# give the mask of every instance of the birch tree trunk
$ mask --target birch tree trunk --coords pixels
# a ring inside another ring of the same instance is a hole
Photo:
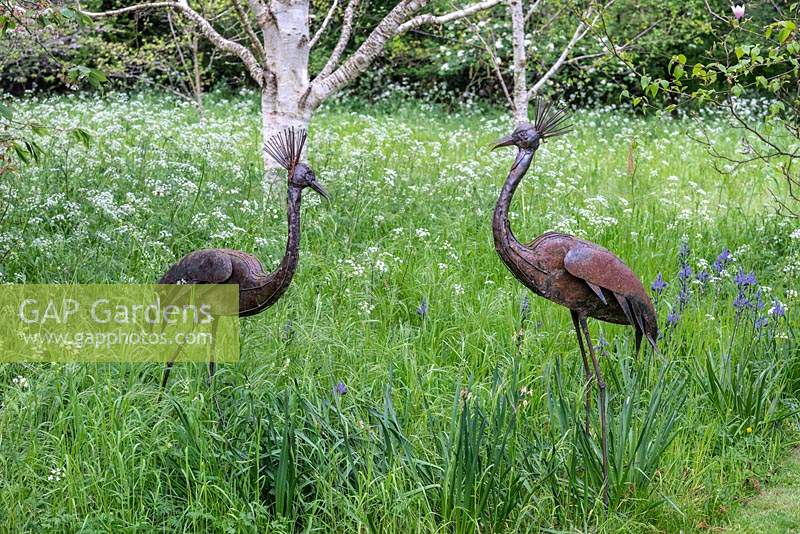
[[[289,127],[308,128],[312,112],[305,97],[309,83],[309,74],[308,70],[309,58],[308,2],[303,0],[277,0],[272,4],[271,17],[263,26],[264,49],[270,51],[265,58],[265,71],[261,91],[262,137],[263,142]],[[277,163],[263,152],[264,167],[269,175],[280,177],[280,173],[269,172],[279,168]]]
[[[525,42],[525,17],[521,0],[508,0],[508,8],[510,12],[512,24],[513,70],[513,113],[515,122],[519,124],[528,120],[528,109],[529,99],[526,80],[527,74],[527,58]]]

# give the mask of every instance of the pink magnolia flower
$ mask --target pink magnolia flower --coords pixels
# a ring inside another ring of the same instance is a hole
[[[743,4],[739,5],[733,5],[732,8],[733,14],[736,19],[739,20],[744,16],[745,12],[745,6],[746,5]]]

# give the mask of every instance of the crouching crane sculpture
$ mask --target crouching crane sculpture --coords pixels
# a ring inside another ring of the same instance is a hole
[[[275,271],[267,273],[259,259],[252,255],[233,249],[204,249],[189,253],[172,266],[157,283],[162,284],[239,284],[239,303],[238,316],[243,317],[258,314],[274,304],[288,289],[298,265],[300,236],[300,207],[302,190],[309,187],[328,200],[328,193],[317,180],[314,171],[300,160],[306,137],[306,131],[290,128],[271,138],[263,149],[288,171],[287,209],[288,213],[288,237],[283,258]],[[174,362],[180,347],[166,365],[161,383],[162,389],[166,386]],[[208,381],[212,380],[215,370],[214,345],[208,367]],[[216,320],[212,325],[212,340],[216,334]]]
[[[559,232],[546,232],[527,245],[521,244],[512,233],[508,219],[509,207],[514,193],[530,166],[534,155],[540,144],[548,139],[568,132],[570,128],[566,123],[566,112],[545,105],[541,99],[537,102],[534,123],[522,122],[512,134],[497,141],[493,148],[516,146],[518,150],[516,158],[500,193],[493,216],[493,229],[495,249],[512,274],[533,292],[570,310],[582,357],[585,377],[585,432],[589,433],[590,384],[594,375],[598,388],[601,430],[603,474],[603,501],[608,507],[608,460],[605,404],[606,400],[606,387],[587,325],[587,316],[607,322],[634,326],[637,356],[644,336],[655,350],[658,333],[655,310],[642,284],[633,271],[612,253],[596,244]],[[590,370],[583,340],[584,337],[593,363]]]

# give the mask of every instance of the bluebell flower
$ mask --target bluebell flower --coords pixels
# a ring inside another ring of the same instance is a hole
[[[520,304],[520,313],[522,322],[526,322],[530,315],[530,308],[529,299],[527,294],[528,293],[524,294]]]
[[[786,310],[782,303],[777,300],[773,300],[772,306],[770,310],[769,309],[769,314],[777,318],[781,318],[785,317]]]
[[[684,281],[691,277],[692,273],[692,268],[688,265],[683,265],[678,274],[679,279],[683,281]]]
[[[347,386],[341,381],[340,381],[334,386],[333,391],[334,395],[336,395],[341,396],[346,394],[348,390]]]
[[[416,309],[416,313],[422,317],[424,319],[427,315],[429,307],[428,308],[428,303],[427,298],[423,297],[419,305]]]
[[[710,273],[708,271],[704,270],[697,273],[696,278],[696,279],[704,285],[708,283],[711,277]]]
[[[765,307],[765,304],[762,297],[762,291],[763,290],[759,289],[756,294],[756,309],[761,310]]]
[[[739,312],[746,308],[749,308],[751,305],[750,301],[747,298],[741,291],[738,295],[733,303],[734,308]]]
[[[753,286],[757,284],[757,280],[755,276],[754,272],[747,273],[740,267],[739,271],[735,277],[734,282],[741,288],[749,286]]]
[[[713,265],[714,270],[718,273],[722,271],[722,270],[730,260],[730,252],[726,247],[718,256],[715,261]]]
[[[769,321],[767,317],[760,317],[755,321],[754,326],[756,329],[760,329],[764,327],[768,324]]]
[[[656,278],[651,285],[651,290],[659,295],[668,285],[664,280],[661,272],[659,272]]]
[[[680,316],[677,312],[673,311],[670,311],[667,316],[667,323],[671,326],[675,326],[678,322],[680,318]]]
[[[682,260],[685,260],[690,254],[691,250],[687,241],[682,241],[680,247],[679,252],[679,256]],[[686,262],[682,261],[682,264]]]
[[[688,304],[690,295],[687,286],[683,285],[678,295],[678,299],[679,307],[682,310]]]
[[[286,340],[290,340],[294,337],[294,333],[295,333],[293,324],[291,320],[289,318],[285,324],[283,331],[285,341]]]

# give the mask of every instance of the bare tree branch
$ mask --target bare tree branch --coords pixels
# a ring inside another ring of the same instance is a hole
[[[729,21],[717,13],[713,11],[708,2],[708,0],[704,0],[705,6],[707,10],[712,16],[721,21],[726,23],[726,25]]]
[[[317,43],[326,29],[330,22],[335,11],[338,6],[339,0],[333,0],[332,4],[320,26],[312,38],[309,43],[309,49],[313,48]]]
[[[329,75],[323,78],[318,77],[312,82],[310,103],[313,110],[326,98],[354,79],[369,67],[374,60],[383,50],[387,42],[397,34],[397,30],[404,21],[427,5],[429,0],[401,0],[373,30],[361,46],[339,67]]]
[[[244,29],[247,34],[259,60],[263,64],[266,57],[266,53],[264,49],[263,45],[257,36],[244,9],[239,0],[231,0],[237,15]]]
[[[417,16],[400,25],[395,33],[399,35],[427,24],[444,24],[456,20],[470,16],[483,10],[489,9],[501,3],[501,0],[484,0],[484,1],[472,4],[462,9],[450,12],[442,15],[426,14]]]
[[[167,18],[169,27],[178,55],[181,65],[184,70],[184,75],[190,80],[190,71],[188,63],[185,58],[180,41],[176,32],[172,21],[172,17],[170,11],[167,11]],[[186,83],[181,80],[177,81],[186,85]]]
[[[446,14],[437,16],[430,14],[421,15],[414,18],[409,18],[425,7],[430,0],[403,0],[389,12],[357,50],[339,68],[328,73],[336,52],[331,57],[323,70],[311,84],[311,105],[314,109],[329,96],[351,81],[368,68],[382,51],[389,40],[419,26],[426,24],[439,24],[456,20],[466,17],[499,4],[501,0],[485,0]]]
[[[248,0],[248,4],[252,12],[255,16],[257,24],[263,29],[273,18],[272,14],[265,4],[260,0]]]
[[[321,80],[331,74],[338,65],[342,55],[350,39],[354,25],[355,15],[358,8],[359,0],[349,0],[348,4],[345,10],[341,33],[338,41],[328,60],[318,75],[316,79]]]
[[[509,91],[500,68],[500,64],[493,50],[486,41],[477,26],[473,23],[471,26],[475,34],[482,44],[491,61],[493,71],[499,83],[508,103],[510,108],[514,108],[514,102]]]
[[[566,64],[571,64],[608,55],[616,55],[626,50],[636,43],[640,39],[653,30],[653,29],[665,19],[659,19],[633,37],[624,44],[619,46],[614,47],[614,50],[607,49],[598,53],[576,56],[566,61]]]
[[[535,0],[531,5],[529,8],[528,13],[527,13],[524,18],[526,24],[532,16],[537,12],[543,0]]]
[[[259,85],[263,85],[263,71],[258,61],[251,51],[239,43],[227,39],[217,32],[209,22],[188,5],[187,0],[178,0],[176,1],[165,1],[139,4],[102,12],[90,12],[84,11],[78,6],[79,11],[90,18],[104,18],[154,8],[169,8],[176,9],[196,25],[202,34],[218,48],[224,51],[237,56],[242,60],[251,76]]]
[[[154,8],[178,8],[178,1],[162,1],[160,2],[156,2],[134,5],[112,10],[101,12],[90,12],[81,10],[81,13],[92,18],[98,18],[111,17],[133,12]]]
[[[616,0],[608,0],[603,7],[601,11],[595,12],[594,6],[589,7],[582,17],[572,37],[559,56],[551,66],[539,79],[531,88],[528,93],[529,98],[538,93],[541,89],[563,66],[575,46],[588,32],[600,17],[602,11],[610,7]]]
[[[538,93],[541,89],[560,69],[564,64],[567,58],[578,41],[580,41],[585,34],[586,26],[582,21],[577,27],[572,37],[555,62],[550,67],[531,88],[528,95],[530,97]]]

